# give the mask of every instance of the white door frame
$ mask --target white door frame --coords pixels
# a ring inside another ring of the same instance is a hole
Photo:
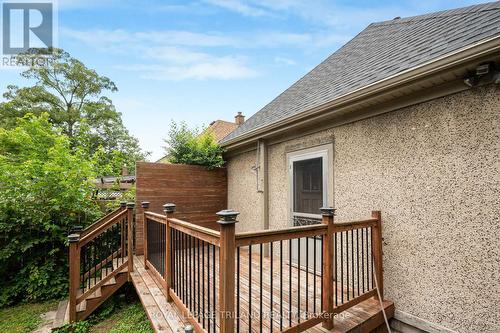
[[[328,182],[329,184],[330,167],[333,150],[332,144],[327,144],[325,145],[317,146],[293,152],[287,154],[288,176],[288,222],[290,226],[293,226],[293,216],[299,216],[313,218],[321,218],[320,211],[316,214],[312,214],[296,212],[293,211],[294,206],[293,179],[293,163],[299,161],[317,158],[322,158],[322,168],[323,206],[328,206],[329,199]]]

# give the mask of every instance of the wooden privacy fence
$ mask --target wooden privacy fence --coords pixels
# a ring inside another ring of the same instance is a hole
[[[218,230],[218,226],[214,212],[227,208],[227,172],[225,168],[218,168],[210,170],[203,166],[141,162],[136,162],[136,204],[138,208],[136,212],[137,227],[136,232],[137,241],[136,248],[139,255],[143,253],[143,211],[139,204],[143,201],[150,202],[149,211],[163,214],[163,203],[172,201],[176,203],[176,217],[191,223]]]
[[[377,289],[383,299],[381,219],[380,212],[374,211],[371,218],[359,221],[334,223],[334,208],[322,208],[322,223],[277,230],[235,233],[237,211],[225,210],[218,212],[220,232],[174,218],[175,204],[164,204],[165,215],[148,211],[149,203],[143,201],[145,227],[144,240],[144,265],[165,289],[167,299],[174,302],[189,320],[196,332],[302,332],[320,323],[327,329],[332,329],[335,315],[377,294]]]

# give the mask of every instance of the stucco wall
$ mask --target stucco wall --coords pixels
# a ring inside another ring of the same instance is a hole
[[[287,226],[287,183],[286,151],[332,142],[334,146],[333,188],[329,188],[340,220],[369,216],[371,210],[381,210],[383,219],[385,296],[395,302],[397,309],[460,332],[500,332],[500,312],[498,306],[500,287],[500,161],[500,88],[492,86],[453,95],[278,144],[269,146],[270,228]],[[228,168],[229,190],[229,207],[241,210],[240,227],[258,229],[262,227],[262,201],[255,191],[255,176],[248,170],[255,162],[255,153],[247,153],[231,159]]]
[[[262,217],[263,207],[263,194],[257,191],[257,176],[252,167],[256,165],[256,151],[246,153],[242,154],[235,158],[229,160],[227,164],[228,178],[228,208],[237,210],[241,213],[238,217],[239,222],[236,226],[237,231],[259,230],[264,228],[264,221]]]

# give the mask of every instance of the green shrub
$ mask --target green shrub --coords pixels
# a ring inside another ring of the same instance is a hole
[[[172,121],[167,139],[165,141],[167,144],[166,150],[168,162],[175,164],[181,164],[200,165],[208,167],[209,169],[224,166],[223,156],[224,150],[216,141],[212,133],[206,130],[202,131],[195,129],[189,129],[185,121],[178,124]]]
[[[0,307],[20,301],[36,301],[61,297],[67,293],[67,235],[72,225],[84,225],[96,219],[100,213],[92,197],[94,189],[90,181],[94,178],[93,169],[93,161],[86,160],[77,148],[71,148],[69,139],[53,128],[45,113],[38,117],[29,114],[18,120],[18,126],[11,129],[0,129]]]

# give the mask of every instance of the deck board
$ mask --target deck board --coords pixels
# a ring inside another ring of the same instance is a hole
[[[158,333],[179,333],[184,332],[184,327],[186,323],[184,319],[180,314],[177,308],[170,303],[168,303],[162,289],[162,287],[157,284],[149,273],[144,267],[142,258],[134,257],[134,272],[130,272],[130,277],[153,328]]]
[[[262,307],[264,313],[270,313],[271,306],[274,313],[280,314],[280,292],[283,296],[283,310],[289,311],[291,305],[292,312],[297,313],[297,307],[300,293],[300,307],[303,312],[307,301],[309,311],[312,312],[315,303],[312,297],[314,293],[313,283],[316,278],[316,313],[320,312],[321,279],[313,273],[291,266],[292,273],[291,304],[289,304],[289,283],[288,274],[291,267],[283,261],[283,269],[286,273],[283,278],[283,289],[279,282],[279,272],[280,262],[279,257],[273,260],[273,282],[271,287],[270,261],[269,257],[263,257],[262,286]],[[251,308],[253,312],[259,312],[260,298],[260,253],[252,253],[251,264],[249,253],[242,249],[240,255],[240,313],[241,319],[239,325],[239,332],[260,332],[261,323],[258,318],[249,319],[249,285],[251,286],[252,297],[251,298],[252,304]],[[351,332],[369,332],[384,323],[379,301],[371,298],[343,312],[334,321],[334,327],[330,332],[340,333]],[[213,282],[208,279],[206,268],[204,275],[196,269],[193,275],[205,283],[205,297],[198,300],[198,291],[195,284],[188,285],[186,291],[194,294],[197,299],[192,308],[197,310],[198,303],[207,305],[209,301],[213,304]],[[155,283],[142,263],[142,257],[136,257],[134,263],[139,274],[146,280],[151,280],[147,285],[151,286],[153,296],[166,292],[160,284]],[[393,316],[395,306],[389,301],[384,301],[384,307],[389,318]],[[269,317],[262,319],[262,332],[271,332],[271,321]],[[178,308],[172,303],[168,303],[160,301],[161,307],[165,308],[164,312],[169,313]],[[319,324],[305,332],[318,333],[328,332]],[[273,332],[278,332],[280,328],[280,321],[277,317],[272,320]],[[209,261],[211,278],[213,277],[212,266],[212,252],[208,256],[205,250],[206,259],[205,264]],[[289,327],[289,319],[283,319],[283,329]],[[340,288],[337,294],[339,304],[341,299]],[[292,322],[292,326],[298,323],[296,317]],[[216,291],[215,295],[218,295],[218,286],[216,281]],[[347,299],[346,291],[344,287],[344,299]],[[249,276],[251,271],[251,284],[249,284]],[[306,275],[309,284],[305,285]],[[216,276],[218,276],[218,269],[216,264]],[[273,304],[271,305],[271,294],[273,298]],[[306,290],[308,290],[308,298],[306,298]],[[248,328],[251,322],[251,329]]]

